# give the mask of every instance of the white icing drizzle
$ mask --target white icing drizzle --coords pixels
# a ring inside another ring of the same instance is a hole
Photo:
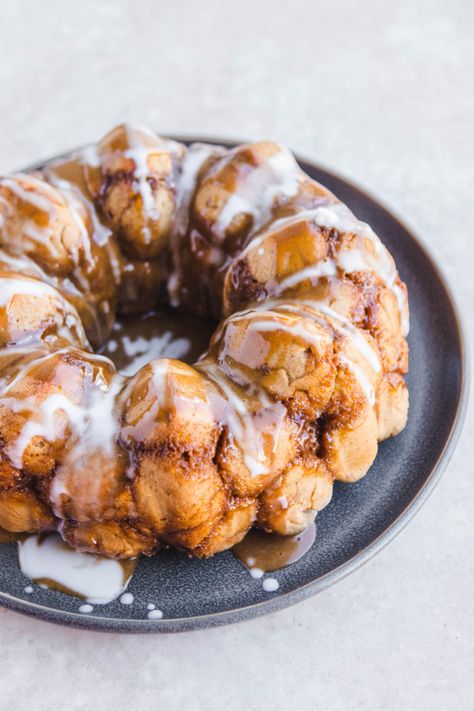
[[[124,580],[124,570],[118,561],[94,556],[90,554],[77,552],[67,546],[58,534],[53,533],[44,537],[33,535],[18,543],[18,550],[20,567],[24,575],[33,581],[42,580],[51,580],[87,600],[87,604],[82,606],[82,612],[89,612],[93,609],[90,604],[107,604],[121,595],[127,586],[129,580]]]
[[[215,235],[223,238],[229,225],[236,216],[243,213],[252,215],[254,221],[252,230],[257,230],[270,219],[276,198],[280,196],[291,198],[297,193],[301,176],[301,172],[293,156],[287,149],[281,147],[278,151],[271,156],[262,160],[258,166],[250,169],[246,175],[240,176],[234,191],[229,196],[220,213],[214,228]],[[221,167],[236,154],[232,152],[216,166]]]
[[[71,204],[83,204],[87,207],[87,212],[92,224],[92,235],[95,242],[101,246],[107,244],[113,232],[100,220],[96,209],[91,199],[73,183],[59,177],[51,170],[48,174],[48,180],[69,199]],[[89,245],[88,234],[85,242]]]
[[[254,237],[237,258],[237,262],[246,258],[250,252],[258,249],[267,238],[279,230],[303,220],[308,220],[322,228],[335,229],[342,233],[350,233],[369,240],[374,245],[375,254],[371,254],[368,250],[352,249],[338,251],[334,260],[325,260],[318,265],[308,267],[288,277],[275,288],[274,294],[280,293],[286,288],[290,288],[309,278],[316,278],[320,276],[335,276],[337,267],[347,273],[373,271],[394,295],[398,304],[404,335],[407,335],[409,329],[408,312],[405,294],[397,283],[397,271],[392,258],[378,237],[369,225],[357,219],[344,203],[336,203],[329,206],[321,206],[308,210],[303,210],[288,217],[281,218],[273,222],[268,229]],[[318,275],[318,268],[322,269],[322,273]]]
[[[285,289],[294,287],[307,279],[313,280],[317,280],[322,277],[332,277],[337,275],[337,269],[334,260],[326,259],[317,264],[306,267],[303,269],[294,273],[280,282],[277,288],[277,293],[282,293]]]
[[[83,496],[93,501],[95,493],[100,489],[102,471],[93,471],[88,478],[90,467],[84,470],[78,463],[92,459],[94,452],[104,455],[112,455],[119,434],[119,424],[114,412],[115,399],[124,382],[121,376],[115,375],[109,384],[105,381],[100,373],[86,391],[84,402],[79,404],[73,402],[63,392],[53,391],[44,397],[32,395],[18,398],[11,394],[19,381],[28,375],[32,368],[42,361],[55,357],[67,348],[32,360],[26,367],[20,368],[18,373],[4,389],[0,404],[11,411],[29,413],[17,436],[11,438],[5,447],[5,453],[16,468],[22,469],[25,451],[35,437],[40,437],[49,442],[61,441],[69,431],[68,449],[60,465],[57,469],[50,490],[50,500],[57,516],[61,516],[61,496],[68,493],[68,477],[75,476],[84,478]],[[111,363],[107,359],[96,356],[90,356],[96,360]]]
[[[396,299],[400,314],[403,335],[407,337],[409,330],[409,321],[408,310],[405,293],[397,283],[397,275],[395,264],[384,247],[382,253],[386,258],[380,260],[380,253],[377,257],[366,251],[352,249],[339,251],[337,255],[338,266],[347,273],[362,272],[370,270],[375,272],[377,275],[393,293]]]
[[[10,203],[1,195],[0,196],[0,204],[4,205],[5,208],[8,216],[10,216],[12,213],[12,207]]]
[[[16,387],[18,383],[22,381],[25,376],[28,376],[31,370],[38,365],[48,360],[56,358],[58,354],[66,352],[64,348],[58,350],[37,356],[35,355],[29,360],[26,366],[20,368],[13,378],[8,379],[8,382],[3,384],[3,395],[8,395],[9,391]],[[10,348],[0,350],[0,357],[7,356],[11,354],[27,356],[32,352],[29,349],[21,347],[8,347]]]
[[[45,182],[29,174],[18,173],[11,177],[3,177],[0,184],[5,187],[19,199],[24,202],[28,203],[42,212],[49,213],[52,206],[51,202],[58,202],[58,195],[49,188]],[[38,194],[38,189],[44,193],[49,193],[48,197],[42,194]]]
[[[381,369],[381,363],[378,353],[371,347],[358,328],[353,325],[350,320],[339,314],[322,302],[314,300],[299,300],[294,303],[281,303],[277,300],[272,300],[255,307],[255,312],[272,313],[270,309],[275,308],[299,315],[306,319],[315,319],[321,323],[325,323],[321,316],[329,318],[331,326],[335,332],[340,334],[348,339],[375,373],[379,373]],[[350,369],[358,381],[370,404],[373,405],[375,401],[375,390],[361,367],[345,354],[339,354],[339,360],[341,364]],[[237,318],[248,318],[249,311],[236,314]],[[308,330],[301,325],[301,337]]]
[[[68,494],[68,479],[73,471],[73,476],[86,477],[88,472],[71,466],[91,457],[93,451],[110,456],[118,438],[119,424],[115,416],[113,407],[117,393],[121,389],[123,380],[116,375],[108,388],[94,387],[90,392],[87,403],[79,405],[75,404],[62,393],[54,392],[40,401],[34,396],[19,398],[5,396],[0,398],[0,404],[15,412],[28,412],[29,416],[16,438],[12,438],[5,447],[5,452],[15,468],[22,469],[25,451],[35,437],[40,437],[50,442],[63,439],[68,429],[70,430],[69,450],[61,466],[57,469],[50,488],[50,499],[57,517],[62,515],[61,497]],[[101,480],[100,472],[94,471],[92,476],[87,479],[88,487],[84,486],[83,495],[93,502],[95,493],[100,490]],[[91,478],[94,485],[91,490]]]
[[[172,151],[178,145],[174,142],[162,140],[147,128],[125,125],[126,134],[129,148],[124,151],[123,156],[132,159],[135,165],[134,176],[134,188],[139,192],[142,202],[143,220],[144,224],[142,229],[146,242],[151,242],[151,231],[148,225],[149,220],[155,221],[159,219],[160,215],[150,179],[151,173],[148,161],[151,154],[155,152]],[[143,135],[150,139],[147,146],[143,141]]]
[[[302,310],[307,307],[328,317],[337,324],[331,323],[334,330],[342,334],[352,341],[354,346],[369,363],[372,369],[377,373],[381,371],[381,364],[379,356],[375,349],[371,347],[362,334],[361,330],[354,326],[350,320],[335,311],[321,301],[302,299],[304,300],[298,300],[297,304],[272,302],[266,302],[267,307],[273,304],[281,309],[300,314],[304,316],[314,317],[314,312]]]
[[[58,208],[67,208],[70,216],[78,231],[81,239],[68,244],[68,252],[78,267],[82,252],[88,261],[92,264],[89,236],[80,212],[82,206],[71,190],[61,191],[56,190],[53,186],[41,179],[31,175],[19,173],[9,178],[2,178],[1,184],[15,194],[19,199],[30,204],[40,211],[49,215],[49,219],[45,226],[41,226],[31,219],[24,219],[21,227],[23,235],[33,242],[47,247],[52,255],[60,257],[60,248],[51,237],[51,223],[54,219]]]
[[[91,144],[86,146],[80,151],[76,155],[83,163],[96,168],[100,167],[100,158],[98,153],[97,144]]]
[[[80,344],[87,346],[88,342],[80,319],[76,310],[57,290],[46,283],[38,280],[26,277],[20,277],[0,276],[0,307],[6,308],[7,313],[11,302],[15,297],[23,295],[38,298],[46,298],[55,300],[56,314],[56,330],[59,337],[74,345]]]
[[[275,307],[281,308],[279,302],[275,300],[273,301],[266,301],[260,305],[248,310],[234,313],[228,318],[226,322],[221,324],[214,335],[214,340],[221,337],[225,327],[241,321],[249,321],[249,329],[255,332],[269,332],[282,331],[287,332],[313,345],[319,351],[324,349],[325,342],[327,342],[327,335],[319,331],[309,322],[305,326],[292,320],[288,319],[286,315],[272,309]],[[249,362],[250,367],[257,367],[256,364],[252,366]]]
[[[323,228],[330,229],[335,229],[339,232],[344,233],[349,233],[364,237],[373,242],[377,251],[383,246],[379,239],[372,229],[368,224],[358,220],[349,208],[344,203],[338,202],[297,212],[292,215],[275,220],[270,227],[272,232],[300,221],[302,219],[306,219]]]
[[[5,452],[12,464],[18,469],[22,469],[24,452],[34,437],[41,437],[49,441],[64,437],[68,424],[73,423],[75,429],[83,429],[83,422],[86,416],[85,409],[76,405],[63,394],[56,392],[50,395],[40,403],[35,396],[23,397],[18,399],[13,397],[0,397],[0,404],[15,412],[29,412],[29,416],[16,438],[11,439],[6,445]],[[56,416],[59,411],[66,417],[61,418]]]
[[[25,255],[18,257],[13,256],[9,254],[2,249],[0,249],[0,260],[1,266],[13,271],[16,271],[25,274],[25,272],[31,272],[31,275],[37,276],[43,280],[41,281],[46,281],[51,278],[47,276],[45,272],[34,262],[30,258]]]
[[[6,306],[12,298],[18,295],[26,295],[41,298],[45,296],[66,303],[59,293],[49,285],[43,282],[33,279],[17,277],[0,277],[0,306]]]
[[[141,415],[138,425],[131,425],[122,427],[121,432],[121,436],[125,441],[130,438],[136,439],[138,437],[143,440],[152,430],[156,421],[156,417],[162,407],[165,407],[167,399],[167,381],[170,368],[170,363],[168,359],[157,359],[150,362],[147,366],[152,369],[152,375],[148,387],[148,395],[151,401],[151,405],[147,411]],[[123,393],[124,398],[128,401],[130,392],[133,386],[133,380],[130,380]],[[131,468],[128,475],[132,478],[136,472]]]
[[[339,353],[338,356],[340,364],[346,367],[351,371],[362,388],[370,405],[373,406],[375,402],[375,390],[361,367],[343,353]]]
[[[50,488],[50,498],[55,514],[62,517],[62,495],[68,494],[68,482],[70,475],[84,479],[81,496],[92,505],[100,499],[99,494],[103,478],[108,473],[98,469],[85,470],[80,466],[83,461],[92,461],[93,453],[112,457],[119,437],[120,425],[114,411],[114,407],[117,395],[124,385],[124,379],[116,374],[108,387],[105,383],[91,389],[86,403],[71,410],[65,410],[68,416],[68,423],[72,430],[72,443],[63,462],[56,472]],[[46,418],[51,418],[56,409],[50,405],[41,403],[36,413],[44,411]],[[42,402],[49,401],[52,395]],[[69,417],[71,412],[76,417]],[[43,438],[48,439],[45,433]]]
[[[286,414],[286,409],[282,403],[271,401],[261,389],[252,395],[258,399],[261,409],[255,413],[251,412],[243,397],[237,393],[229,382],[227,376],[222,372],[217,364],[200,362],[198,368],[214,381],[223,394],[226,402],[225,406],[221,408],[221,403],[215,403],[219,421],[227,425],[234,442],[241,450],[244,462],[252,477],[267,474],[271,471],[271,463],[265,451],[264,436],[271,436],[274,442],[272,452],[276,449],[283,421]]]
[[[188,221],[190,205],[197,186],[197,178],[200,171],[206,161],[212,154],[216,152],[217,148],[210,144],[195,143],[188,148],[184,156],[181,166],[181,173],[177,185],[177,194],[176,198],[177,210],[177,219],[175,227],[175,231],[181,233],[185,231]]]
[[[296,322],[288,323],[283,319],[281,314],[266,310],[265,314],[266,318],[262,318],[263,314],[259,314],[260,318],[257,320],[252,320],[249,326],[251,330],[259,332],[274,332],[279,331],[286,332],[314,346],[318,352],[322,352],[322,346],[328,340],[326,335],[316,331],[311,323],[303,324]]]
[[[141,196],[145,215],[145,219],[158,219],[159,215],[156,206],[151,185],[147,179],[150,173],[148,165],[148,159],[149,153],[148,149],[138,143],[135,138],[132,132],[128,130],[129,139],[132,147],[124,152],[125,156],[133,159],[135,166],[134,175],[136,179],[135,187],[139,192]]]
[[[309,304],[325,315],[329,316],[332,320],[337,322],[335,329],[350,339],[355,347],[364,357],[369,363],[372,369],[378,374],[381,370],[381,364],[379,355],[369,344],[362,334],[361,330],[354,326],[349,319],[339,314],[322,302],[312,301]],[[307,303],[303,300],[302,305]]]
[[[182,160],[181,169],[176,188],[176,216],[171,245],[173,257],[173,269],[169,275],[167,285],[170,302],[172,306],[177,306],[179,302],[179,295],[181,284],[180,274],[181,254],[181,241],[188,228],[192,200],[196,190],[198,175],[203,166],[210,156],[219,151],[219,147],[210,144],[194,143],[187,149]]]

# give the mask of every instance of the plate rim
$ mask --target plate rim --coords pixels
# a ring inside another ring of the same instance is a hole
[[[357,183],[322,163],[307,158],[298,153],[293,153],[298,163],[307,165],[334,178],[379,207],[408,234],[437,277],[453,315],[457,339],[459,345],[460,385],[457,395],[456,409],[442,449],[428,476],[419,490],[398,516],[376,538],[350,558],[322,576],[303,585],[294,590],[245,606],[196,616],[168,618],[156,620],[92,616],[61,610],[18,598],[8,592],[0,591],[0,605],[21,614],[59,625],[99,632],[132,633],[175,633],[230,624],[270,614],[294,605],[328,588],[354,572],[383,550],[407,525],[426,502],[438,484],[454,452],[462,430],[467,409],[470,378],[470,360],[464,318],[457,305],[457,299],[442,269],[413,228],[399,216],[397,211],[374,195],[362,185]],[[184,143],[205,142],[231,147],[244,142],[238,139],[224,138],[220,139],[213,136],[175,135],[162,135]],[[77,147],[23,169],[22,172],[32,171],[51,161],[81,149]]]

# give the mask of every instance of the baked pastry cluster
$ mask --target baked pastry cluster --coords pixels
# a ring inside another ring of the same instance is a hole
[[[235,545],[253,525],[284,536],[301,531],[330,500],[334,481],[353,482],[363,477],[376,457],[378,442],[403,430],[407,415],[407,293],[392,258],[375,233],[330,192],[303,173],[288,150],[268,141],[228,149],[208,144],[185,146],[138,127],[118,126],[97,144],[30,174],[17,174],[0,179],[0,527],[15,532],[59,531],[72,548],[124,559],[168,545],[204,558]],[[170,358],[153,360],[132,377],[120,376],[111,360],[99,354],[118,314],[140,314],[166,302],[188,313],[221,321],[204,355],[192,366]]]

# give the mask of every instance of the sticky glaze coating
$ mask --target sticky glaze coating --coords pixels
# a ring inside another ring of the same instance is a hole
[[[13,532],[59,531],[73,548],[124,559],[169,545],[197,556],[210,556],[240,541],[252,525],[286,536],[303,530],[330,500],[334,479],[351,483],[365,475],[376,455],[378,441],[399,433],[405,425],[409,403],[406,386],[408,313],[406,286],[400,281],[393,259],[370,227],[357,219],[337,198],[302,172],[289,151],[269,141],[243,145],[231,150],[205,144],[183,145],[160,138],[147,129],[119,125],[99,143],[32,174],[20,174],[0,179],[0,527]],[[143,313],[164,302],[196,315],[220,319],[207,352],[192,366],[170,359],[154,359],[131,378],[119,374],[110,360],[96,353],[106,340],[118,313]]]

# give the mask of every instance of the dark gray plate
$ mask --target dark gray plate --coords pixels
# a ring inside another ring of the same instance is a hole
[[[116,601],[106,606],[96,606],[92,615],[78,615],[79,600],[61,593],[34,588],[34,594],[26,595],[23,588],[30,582],[19,572],[15,545],[0,545],[0,604],[17,611],[56,623],[92,629],[122,632],[174,632],[235,622],[279,610],[321,591],[358,567],[381,549],[401,530],[425,501],[439,480],[452,452],[462,424],[467,392],[467,362],[460,320],[450,292],[439,270],[423,247],[406,227],[376,200],[344,179],[311,163],[301,160],[302,167],[310,175],[327,186],[353,209],[357,216],[371,224],[393,254],[402,277],[408,285],[411,314],[409,390],[410,394],[410,414],[407,427],[401,435],[381,444],[377,460],[366,477],[355,485],[336,485],[332,503],[318,515],[317,543],[299,563],[271,575],[279,580],[280,587],[277,593],[264,593],[261,582],[253,579],[229,551],[205,561],[189,560],[171,551],[141,561],[129,588],[136,598],[133,606],[125,606]],[[165,614],[161,621],[146,620],[146,604],[154,602]]]

